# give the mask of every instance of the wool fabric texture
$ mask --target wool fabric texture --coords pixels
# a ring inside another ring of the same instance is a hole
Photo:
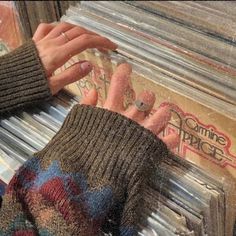
[[[42,151],[38,152],[19,169],[12,179],[3,198],[2,206],[0,212],[0,236],[7,236],[51,236],[55,235],[62,236],[72,235],[87,236],[100,235],[105,225],[109,225],[107,219],[113,219],[115,235],[128,236],[137,235],[137,227],[139,223],[142,204],[142,193],[157,164],[164,158],[168,158],[168,150],[165,144],[152,133],[133,121],[117,113],[100,108],[83,105],[75,105],[65,120],[60,130]],[[0,112],[4,113],[7,109],[11,110],[16,107],[30,104],[30,97],[33,103],[50,97],[48,86],[45,82],[45,72],[39,59],[36,55],[30,62],[36,69],[36,80],[42,81],[37,83],[30,77],[27,69],[24,76],[20,76],[13,84],[16,88],[21,78],[29,78],[28,83],[32,83],[32,86],[24,85],[20,93],[23,97],[13,96],[14,92],[10,92],[11,87],[7,87],[9,95],[8,99],[9,105],[1,99]],[[30,56],[31,49],[35,52],[33,44],[27,44],[23,46]],[[21,48],[13,57],[17,58],[23,53]],[[3,71],[4,63],[1,58],[0,71]],[[3,90],[0,85],[0,92],[3,96]]]
[[[50,99],[51,95],[49,87],[47,81],[47,77],[38,54],[37,49],[33,41],[29,39],[29,41],[10,53],[0,57],[0,115],[11,112],[14,110],[31,105],[35,104],[41,101]]]

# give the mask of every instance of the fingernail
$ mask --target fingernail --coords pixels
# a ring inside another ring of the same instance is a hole
[[[83,73],[87,73],[91,71],[93,66],[92,65],[91,63],[87,61],[82,61],[84,62],[80,63],[80,67]]]

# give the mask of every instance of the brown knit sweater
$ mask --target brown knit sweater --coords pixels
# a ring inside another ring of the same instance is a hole
[[[50,90],[48,86],[46,75],[40,59],[35,45],[33,41],[29,41],[22,46],[8,54],[0,57],[0,115],[11,112],[14,110],[23,108],[24,107],[35,104],[44,100],[48,100],[51,96]]]
[[[23,236],[40,235],[44,236],[59,235],[99,235],[107,224],[109,218],[114,219],[113,230],[118,235],[128,236],[137,235],[137,227],[139,220],[139,213],[142,206],[142,191],[151,176],[155,166],[164,158],[168,156],[166,145],[153,134],[135,122],[119,114],[106,110],[83,105],[75,105],[64,122],[61,129],[43,150],[36,154],[19,169],[9,184],[0,212],[0,235],[12,235]],[[0,114],[11,112],[17,108],[32,104],[51,98],[45,74],[33,42],[29,42],[7,56],[0,58]]]

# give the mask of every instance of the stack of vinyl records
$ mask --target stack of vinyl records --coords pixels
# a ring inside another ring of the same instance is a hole
[[[65,92],[61,92],[49,103],[44,104],[24,112],[19,113],[14,116],[0,120],[0,179],[7,184],[10,181],[16,170],[36,152],[40,150],[47,144],[60,128],[65,118],[73,104],[78,103],[78,99]]]
[[[155,80],[155,76],[162,72],[162,83],[174,88],[181,93],[189,93],[197,99],[204,99],[213,107],[220,109],[229,114],[235,114],[236,94],[235,46],[230,40],[226,33],[224,38],[216,38],[213,34],[213,29],[210,35],[196,27],[194,30],[190,27],[164,17],[164,4],[162,13],[156,10],[159,3],[151,2],[91,2],[87,1],[69,8],[62,20],[83,26],[107,37],[120,45],[118,51],[109,55],[113,63],[118,63],[123,60],[127,61],[132,64],[135,71]],[[162,163],[157,169],[155,175],[147,186],[143,195],[145,201],[139,227],[139,235],[146,236],[170,236],[174,235],[189,236],[232,236],[232,228],[228,229],[226,213],[227,209],[224,183],[215,178],[214,173],[208,172],[196,165],[173,155],[170,159]],[[58,94],[52,101],[0,121],[0,179],[7,184],[12,177],[16,169],[20,166],[37,151],[43,148],[59,129],[72,106],[80,99],[64,91]],[[104,230],[103,235],[114,235],[109,226]],[[229,53],[231,53],[231,61],[226,66],[225,62]],[[211,96],[217,100],[205,99]],[[114,221],[110,220],[111,226]]]
[[[83,26],[108,37],[119,45],[118,52],[151,67],[156,67],[180,82],[191,85],[201,91],[203,91],[235,105],[236,103],[236,47],[234,41],[224,38],[220,39],[211,34],[198,30],[193,26],[191,29],[190,26],[176,23],[159,15],[158,11],[159,7],[159,3],[151,2],[127,1],[128,2],[112,1],[98,1],[94,2],[88,1],[81,1],[80,6],[70,7],[66,14],[62,19]]]

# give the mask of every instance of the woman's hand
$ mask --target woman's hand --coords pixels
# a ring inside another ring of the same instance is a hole
[[[47,75],[50,89],[53,95],[55,94],[66,85],[76,81],[82,78],[88,74],[92,69],[91,63],[87,61],[83,61],[76,63],[72,66],[66,70],[59,74],[53,75],[54,71],[66,63],[69,59],[75,55],[80,53],[85,50],[89,48],[97,48],[103,50],[115,50],[117,47],[117,45],[108,39],[88,30],[84,29],[84,28],[67,23],[63,22],[65,23],[53,24],[47,24],[43,23],[39,25],[33,37],[35,43],[38,50],[39,54]]]
[[[117,45],[109,40],[95,33],[78,26],[76,26],[68,23],[50,24],[41,23],[37,29],[33,37],[48,78],[49,86],[53,95],[65,86],[82,78],[88,74],[92,69],[91,63],[87,61],[80,61],[61,73],[56,75],[52,75],[54,71],[64,64],[73,56],[89,48],[108,49],[113,50],[117,49]],[[137,100],[139,104],[143,104],[149,108],[141,112],[137,105],[138,104],[132,106],[127,109],[124,108],[124,93],[128,86],[128,82],[132,69],[130,65],[126,64],[121,64],[117,69],[112,77],[111,83],[108,95],[103,108],[119,113],[137,122],[144,127],[150,130],[157,135],[165,128],[170,118],[170,109],[166,107],[159,108],[152,116],[148,116],[155,102],[155,95],[151,92],[145,91],[138,96]],[[172,134],[162,138],[169,148],[175,148],[179,141],[178,134]],[[92,90],[84,100],[82,103],[90,105],[96,105],[97,101],[97,94],[96,90]]]
[[[152,92],[148,91],[143,91],[136,99],[136,105],[132,105],[127,109],[124,108],[124,95],[127,88],[129,84],[129,78],[133,68],[128,64],[120,64],[117,68],[112,77],[107,98],[103,106],[103,108],[119,113],[135,121],[158,136],[159,134],[166,126],[171,117],[170,108],[167,106],[159,108],[153,115],[149,116],[149,114],[152,109],[155,102],[155,96]],[[167,146],[171,149],[176,148],[179,142],[179,138],[177,134],[173,133],[164,137],[163,140]],[[92,105],[96,105],[98,96],[96,90],[92,89],[88,94],[82,101],[81,104]],[[140,103],[142,106],[141,108]]]

